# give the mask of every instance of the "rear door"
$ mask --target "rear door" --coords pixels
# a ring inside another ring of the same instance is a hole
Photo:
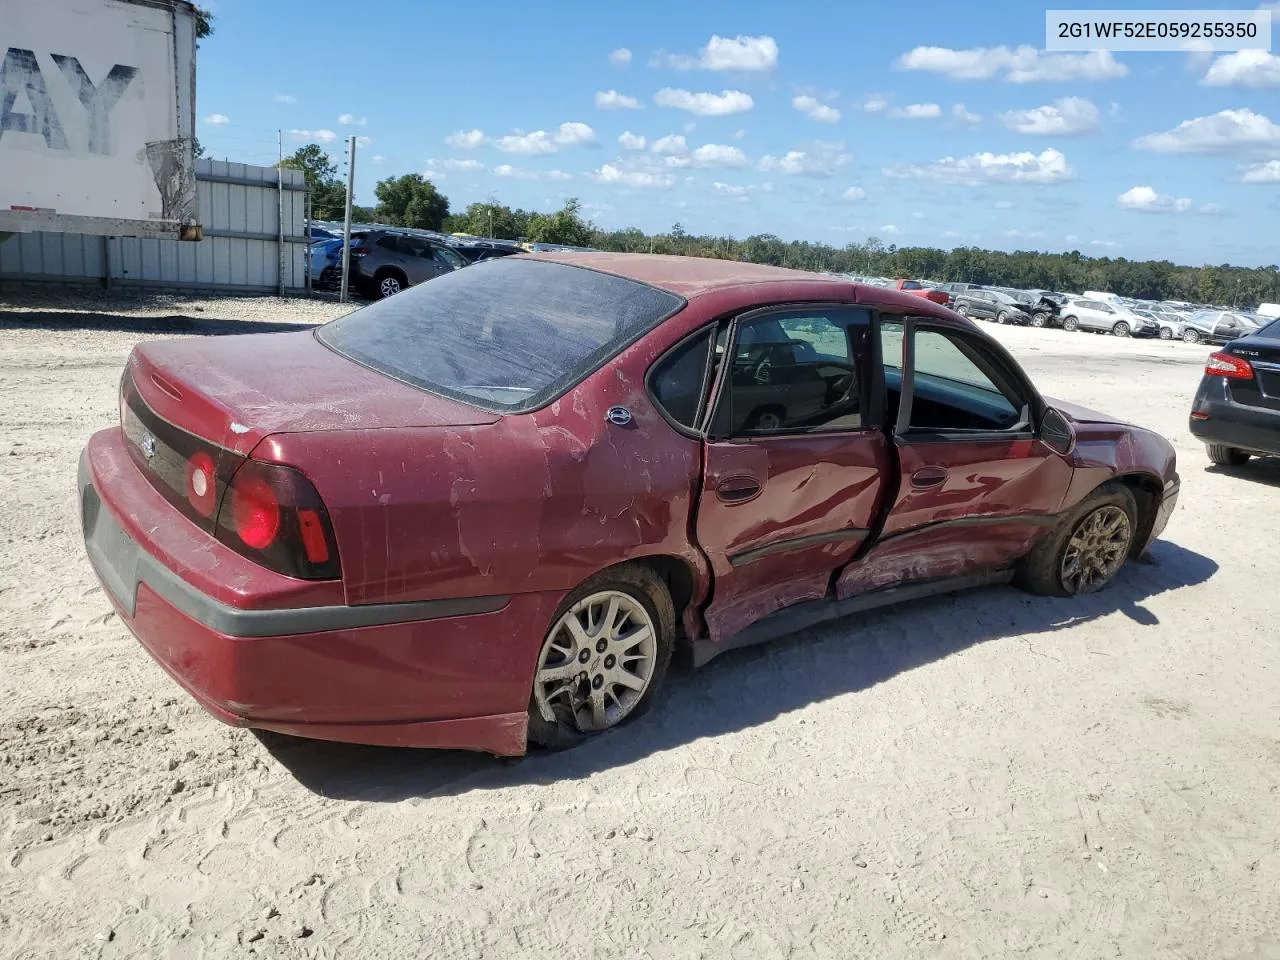
[[[871,389],[875,346],[872,312],[848,304],[768,308],[741,316],[719,335],[716,349],[715,394],[706,422],[703,481],[695,525],[697,540],[709,558],[714,575],[713,598],[704,613],[712,641],[720,641],[784,606],[827,596],[836,571],[851,559],[873,527],[889,478],[889,444],[871,404],[878,392]]]
[[[836,591],[841,598],[912,581],[958,577],[1008,569],[1055,520],[1072,474],[1070,465],[1038,439],[1034,425],[1041,403],[1029,382],[1002,347],[980,334],[927,320],[880,317],[885,386],[900,479],[878,540],[862,559],[841,572]]]

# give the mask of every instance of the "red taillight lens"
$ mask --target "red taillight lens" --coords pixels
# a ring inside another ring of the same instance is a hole
[[[364,256],[368,253],[368,249],[363,247],[358,247],[352,246],[350,249],[350,256],[353,258],[359,258]],[[339,254],[340,256],[340,249]]]
[[[1229,379],[1245,380],[1254,378],[1254,371],[1248,360],[1225,352],[1216,352],[1210,355],[1204,371],[1206,375],[1219,376]]]
[[[215,526],[217,538],[238,552],[275,571],[302,579],[338,579],[341,573],[332,526],[326,509],[313,485],[300,471],[284,465],[248,460],[232,477],[218,513]]]
[[[281,515],[280,505],[270,484],[261,478],[253,477],[244,481],[233,483],[231,490],[231,513],[235,532],[246,545],[257,550],[264,550],[270,546],[279,532]]]
[[[189,504],[201,517],[212,518],[217,505],[217,486],[214,460],[210,454],[202,451],[192,455],[188,461],[185,473],[186,477],[185,492]]]

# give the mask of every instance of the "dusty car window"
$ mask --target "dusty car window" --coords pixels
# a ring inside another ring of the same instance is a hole
[[[650,384],[655,399],[671,418],[684,426],[692,428],[696,425],[706,391],[707,357],[712,331],[707,331],[679,345],[656,364],[650,377]]]
[[[765,315],[740,326],[732,349],[731,364],[717,416],[717,432],[736,436],[853,429],[861,429],[861,382],[858,372],[858,359],[863,356],[867,331],[864,312],[833,309],[821,314],[794,312]]]
[[[455,270],[324,325],[316,332],[319,340],[340,354],[403,382],[496,410],[521,413],[548,403],[685,304],[679,296],[628,279],[570,265],[520,258],[502,258]]]

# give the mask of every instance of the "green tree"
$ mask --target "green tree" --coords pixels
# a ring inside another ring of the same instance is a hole
[[[514,240],[526,235],[530,214],[523,210],[515,210],[503,204],[495,202],[476,202],[469,205],[464,212],[449,218],[444,228],[452,232],[464,232],[475,236]]]
[[[334,221],[345,218],[346,187],[337,178],[337,166],[318,144],[312,143],[300,148],[280,163],[281,167],[300,170],[311,192],[313,217],[318,220]]]
[[[213,34],[213,20],[216,18],[207,10],[196,6],[195,11],[195,20],[196,36],[197,40],[205,39]]]
[[[568,198],[561,209],[549,215],[535,213],[530,216],[527,227],[529,240],[536,242],[568,245],[573,246],[586,246],[591,243],[594,231],[592,225],[581,216],[581,202],[576,198]]]
[[[431,230],[440,230],[449,214],[448,198],[439,193],[434,185],[420,174],[414,173],[386,179],[376,185],[375,192],[378,202],[376,213],[380,220],[391,225]]]

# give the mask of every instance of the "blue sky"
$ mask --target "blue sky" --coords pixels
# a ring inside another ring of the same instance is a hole
[[[840,245],[872,236],[897,244],[1081,251],[1087,254],[1252,265],[1280,263],[1280,56],[1270,53],[1044,53],[1044,6],[997,1],[963,7],[939,1],[877,6],[706,0],[607,5],[567,2],[437,4],[392,0],[363,5],[329,0],[209,0],[217,32],[200,46],[198,134],[211,156],[253,163],[274,162],[277,129],[283,130],[286,152],[315,139],[340,160],[346,137],[358,136],[357,202],[371,204],[377,179],[406,172],[428,172],[455,209],[490,197],[510,205],[546,209],[577,195],[598,226],[665,230],[678,221],[694,233],[767,233]],[[1202,2],[1164,6],[1205,9]]]

